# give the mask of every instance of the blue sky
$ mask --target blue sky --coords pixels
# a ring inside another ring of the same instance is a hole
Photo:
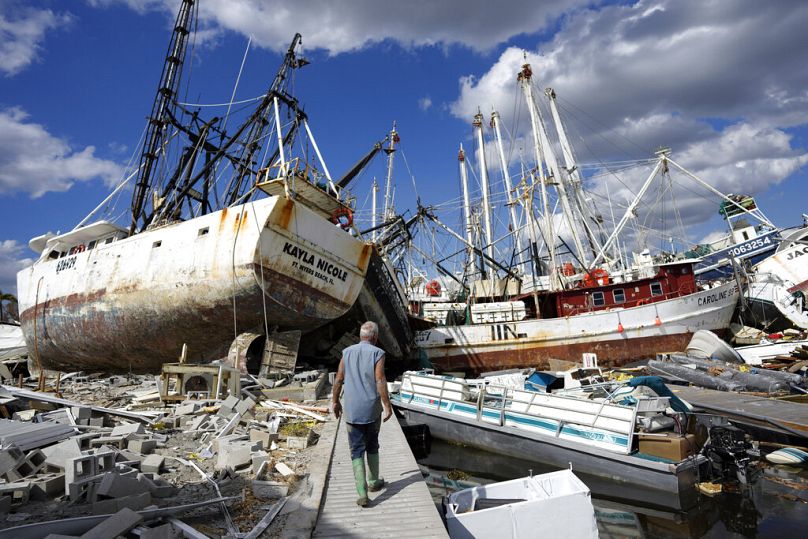
[[[296,75],[295,93],[303,103],[332,175],[339,176],[397,122],[402,151],[396,159],[397,209],[415,208],[411,174],[423,202],[436,204],[458,197],[457,148],[462,142],[474,162],[471,118],[479,107],[487,117],[495,106],[512,136],[508,143],[511,166],[530,151],[515,75],[526,53],[539,87],[554,86],[580,161],[603,171],[605,162],[648,158],[659,145],[672,146],[675,159],[723,191],[755,193],[764,212],[778,225],[798,224],[804,211],[808,152],[808,66],[803,59],[808,47],[808,7],[802,2],[653,1],[609,3],[578,1],[492,3],[482,0],[395,3],[304,1],[297,2],[200,0],[200,29],[191,70],[194,92],[187,100],[208,103],[228,101],[249,36],[253,39],[236,99],[259,96],[267,87],[295,30],[303,34],[305,56],[313,62]],[[0,1],[0,290],[15,290],[15,273],[36,255],[27,248],[28,239],[48,231],[69,230],[97,204],[122,177],[150,110],[177,2],[173,0]],[[694,242],[721,227],[712,202],[685,189],[678,194],[682,217]],[[648,167],[629,171],[610,187],[612,197],[624,199],[644,180]],[[351,187],[363,207],[372,177],[384,178],[384,160],[378,159]],[[597,174],[589,181],[592,192],[602,192],[610,174]],[[492,178],[498,178],[493,148],[488,148]],[[130,194],[124,192],[116,210],[128,209]],[[447,215],[447,221],[455,225],[459,215]]]

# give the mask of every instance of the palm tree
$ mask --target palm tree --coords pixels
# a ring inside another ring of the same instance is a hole
[[[12,294],[4,293],[0,289],[0,322],[8,322],[12,316],[16,315],[17,298]]]

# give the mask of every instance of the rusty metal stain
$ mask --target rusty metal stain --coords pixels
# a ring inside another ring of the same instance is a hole
[[[369,263],[371,255],[373,251],[373,244],[367,243],[363,245],[357,265],[359,272],[364,275],[366,273]]]
[[[681,333],[672,335],[665,335],[594,342],[559,344],[544,346],[536,342],[515,344],[507,350],[484,352],[478,351],[485,348],[485,344],[477,344],[471,353],[448,356],[448,350],[442,355],[430,355],[430,360],[435,367],[443,371],[463,370],[474,373],[513,368],[527,368],[548,369],[550,358],[579,362],[583,352],[593,352],[597,354],[599,365],[603,367],[618,367],[637,360],[651,358],[660,352],[684,350],[693,333]]]
[[[290,199],[285,199],[281,209],[281,213],[277,222],[277,225],[282,229],[288,230],[294,211],[294,202]]]

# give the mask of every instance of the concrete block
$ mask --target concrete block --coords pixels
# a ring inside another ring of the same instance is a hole
[[[159,474],[164,464],[165,460],[163,456],[153,454],[147,456],[141,463],[141,471],[145,473],[155,473]]]
[[[188,426],[189,426],[189,430],[194,431],[200,430],[200,429],[204,428],[209,421],[209,415],[200,415],[193,419]]]
[[[137,479],[148,486],[149,491],[154,498],[166,498],[171,497],[177,494],[178,488],[166,481],[158,477],[154,478],[150,478],[145,474],[140,474]]]
[[[269,449],[273,441],[278,442],[278,433],[271,433],[266,430],[260,429],[250,429],[249,439],[254,442],[260,442],[262,449]]]
[[[248,440],[246,435],[232,434],[217,438],[213,440],[212,450],[214,453],[218,453],[222,447],[231,443],[244,440]]]
[[[91,502],[96,501],[97,489],[104,475],[97,475],[84,479],[75,481],[66,485],[67,494],[71,502],[77,503],[83,500]]]
[[[65,494],[70,495],[70,485],[97,475],[97,462],[95,456],[91,455],[70,458],[66,460],[65,475]]]
[[[124,508],[119,511],[104,521],[81,536],[81,539],[108,539],[124,535],[142,522],[143,517],[129,508]]]
[[[130,451],[133,451],[145,455],[153,453],[157,446],[157,441],[152,439],[136,439],[132,440],[129,440],[127,447]]]
[[[251,458],[252,470],[254,474],[257,474],[260,468],[263,463],[268,461],[269,457],[268,452],[261,450],[263,451],[251,452]]]
[[[31,479],[31,498],[37,500],[47,500],[63,494],[65,490],[65,473],[48,473],[50,474],[38,475]]]
[[[92,409],[88,407],[77,406],[73,406],[71,409],[73,416],[76,420],[89,420],[92,416]]]
[[[112,514],[117,512],[124,508],[128,508],[134,511],[139,511],[150,505],[152,501],[150,492],[143,492],[143,493],[126,496],[119,498],[100,500],[92,504],[92,510],[93,514],[98,515]]]
[[[128,462],[136,461],[141,463],[143,459],[144,461],[145,456],[139,453],[127,449],[118,452],[118,457],[122,457],[123,461]]]
[[[142,482],[138,481],[137,477],[129,476],[123,476],[113,473],[104,474],[97,491],[99,495],[111,498],[119,498],[131,495],[138,494],[149,491],[148,486]]]
[[[219,469],[231,468],[235,469],[250,465],[251,463],[251,453],[252,443],[246,441],[242,442],[232,442],[220,445],[220,449],[217,456],[217,462],[214,468]]]
[[[24,421],[28,422],[33,420],[37,412],[36,410],[31,409],[27,410],[23,410],[15,412],[12,416],[12,420]]]
[[[24,457],[24,455],[21,450],[12,444],[0,451],[0,474],[4,474],[9,471],[14,469],[17,465]]]
[[[91,417],[88,421],[88,425],[98,427],[104,427],[105,425],[105,418],[102,416],[98,417]]]
[[[126,436],[110,436],[106,437],[99,437],[94,439],[90,441],[90,448],[99,448],[105,445],[112,446],[119,449],[124,449],[128,441]]]
[[[193,414],[199,409],[198,403],[184,403],[176,406],[173,412],[173,416],[181,416]]]
[[[12,508],[12,497],[8,496],[0,496],[0,515],[4,515],[10,512]]]
[[[26,503],[29,500],[31,485],[30,481],[19,481],[21,482],[6,483],[0,484],[0,497],[9,497],[14,505]]]
[[[254,408],[255,404],[256,404],[254,400],[246,396],[244,399],[238,402],[234,408],[234,411],[240,416],[242,416]]]
[[[81,447],[78,440],[74,438],[70,438],[52,446],[40,449],[45,456],[45,465],[65,470],[67,460],[73,458],[82,456]]]
[[[230,395],[223,401],[220,406],[220,410],[225,409],[232,412],[240,401],[240,399],[234,396]]]
[[[145,429],[141,423],[131,423],[118,426],[112,429],[111,437],[126,436],[132,434],[141,434],[145,433]]]

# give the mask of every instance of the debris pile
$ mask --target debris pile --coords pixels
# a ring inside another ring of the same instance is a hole
[[[311,454],[329,418],[327,407],[315,400],[325,388],[326,372],[310,371],[278,380],[257,379],[225,366],[172,364],[159,377],[139,375],[105,377],[75,373],[57,375],[55,393],[5,385],[0,389],[0,421],[0,529],[0,537],[94,537],[204,537],[208,536],[257,537],[274,522],[279,528],[311,494],[307,477]],[[313,398],[295,403],[266,397],[286,386],[285,392]]]

